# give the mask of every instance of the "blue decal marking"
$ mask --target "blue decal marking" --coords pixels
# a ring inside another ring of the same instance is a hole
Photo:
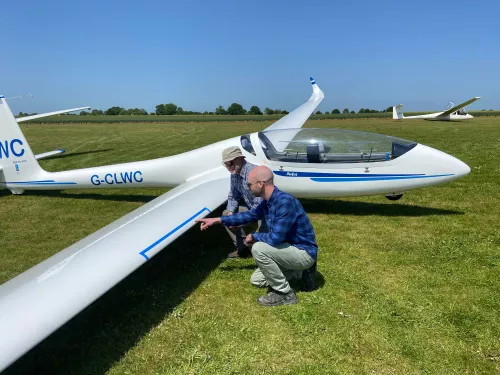
[[[146,253],[157,245],[162,242],[173,234],[184,226],[202,213],[206,210],[209,214],[211,211],[207,208],[205,207],[192,216],[188,219],[172,230],[155,242],[139,253],[141,255],[147,260],[149,260],[149,258],[146,254]]]
[[[0,98],[6,98],[2,95],[0,95]]]
[[[131,184],[142,183],[144,180],[143,173],[137,169],[136,171],[124,172],[108,173],[104,175],[104,177],[95,174],[90,177],[90,181],[92,184],[97,186],[103,184],[111,185],[116,184]]]
[[[0,160],[4,157],[9,160],[11,154],[14,156],[19,157],[23,156],[25,152],[22,141],[18,139],[14,139],[9,142],[8,140],[2,141],[0,141]]]
[[[273,173],[280,176],[291,177],[310,177],[308,178],[317,177],[361,177],[365,178],[388,177],[397,177],[404,176],[402,177],[411,176],[425,176],[425,174],[372,174],[364,173],[360,174],[348,173],[331,173],[309,172],[302,172],[280,171],[273,171]]]
[[[443,174],[441,175],[425,175],[403,176],[379,177],[370,178],[364,177],[355,177],[349,178],[345,177],[335,178],[311,178],[312,181],[319,182],[347,182],[370,181],[394,180],[413,179],[430,178],[443,177],[452,176],[455,174]]]
[[[2,184],[18,184],[45,185],[69,185],[78,184],[75,182],[57,182],[54,180],[43,180],[39,181],[32,181],[12,182],[5,182]]]

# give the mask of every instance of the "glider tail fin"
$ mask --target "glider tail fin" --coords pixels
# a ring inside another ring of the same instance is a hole
[[[393,106],[393,119],[396,120],[400,120],[404,118],[404,116],[402,110],[403,105],[401,104],[397,104],[399,105]]]
[[[28,181],[36,177],[42,170],[38,163],[15,118],[10,109],[4,96],[0,95],[0,182],[5,182]]]

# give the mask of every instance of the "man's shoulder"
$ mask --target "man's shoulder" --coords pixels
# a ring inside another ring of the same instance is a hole
[[[288,193],[281,190],[277,190],[277,197],[276,201],[282,204],[294,204],[297,200],[294,196]]]
[[[247,161],[245,161],[245,168],[247,172],[248,172],[257,167],[258,166]]]

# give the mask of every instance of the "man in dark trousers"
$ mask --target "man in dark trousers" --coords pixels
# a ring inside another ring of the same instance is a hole
[[[243,212],[253,208],[260,204],[262,199],[253,195],[248,186],[248,176],[251,170],[257,166],[246,161],[240,148],[236,146],[232,146],[223,150],[222,157],[222,161],[227,170],[231,173],[230,186],[227,207],[223,212],[223,216],[228,216],[238,212]],[[248,247],[244,242],[246,235],[245,231],[252,230],[251,226],[241,227],[236,227],[226,226],[226,229],[232,240],[235,246],[236,250],[229,253],[228,258],[249,257],[250,251]],[[261,227],[259,221],[258,229]]]

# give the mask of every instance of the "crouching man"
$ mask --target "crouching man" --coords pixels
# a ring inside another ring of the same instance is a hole
[[[299,201],[289,194],[279,190],[273,183],[273,174],[271,170],[263,165],[253,169],[248,176],[248,186],[254,196],[263,198],[262,203],[248,211],[217,218],[208,218],[197,220],[201,225],[201,231],[215,224],[221,224],[227,226],[237,226],[264,219],[268,229],[268,233],[254,233],[247,235],[245,241],[247,245],[251,247],[252,255],[258,267],[251,277],[251,283],[258,287],[269,287],[269,293],[258,298],[258,304],[265,306],[272,306],[294,304],[298,302],[295,292],[289,285],[288,280],[301,275],[307,290],[314,290],[314,282],[317,254],[318,249],[313,228],[311,223]]]

